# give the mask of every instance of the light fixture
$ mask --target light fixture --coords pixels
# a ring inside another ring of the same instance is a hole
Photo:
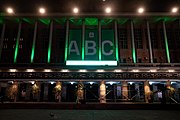
[[[45,14],[46,12],[45,8],[41,7],[40,9],[39,7],[39,13],[41,14]]]
[[[78,13],[79,11],[79,10],[76,6],[73,10],[74,13]]]
[[[76,82],[70,82],[71,86],[72,85]]]
[[[78,66],[76,65],[81,66],[117,66],[117,61],[81,61],[67,60],[66,63],[66,65],[71,66],[69,65]]]
[[[36,81],[31,81],[31,84],[34,84],[35,82]]]
[[[13,8],[9,7],[6,9],[6,12],[9,14],[13,14],[14,12]]]
[[[82,69],[80,70],[78,71],[80,72],[85,72],[87,71]]]
[[[168,70],[168,72],[174,72],[174,70],[170,69],[172,70]]]
[[[135,82],[127,82],[131,85]]]
[[[142,14],[144,12],[144,8],[143,7],[139,7],[141,8],[138,8],[138,13]]]
[[[52,81],[49,83],[53,84],[56,82]]]
[[[68,72],[68,70],[67,69],[63,69],[60,71],[64,72]]]
[[[177,13],[178,12],[178,8],[177,7],[173,7],[171,11],[173,13]]]
[[[122,72],[122,70],[117,70],[119,69],[115,70],[115,72]]]
[[[131,71],[133,72],[139,72],[139,70],[135,69],[133,70]]]
[[[51,72],[51,70],[49,69],[45,69],[44,72]]]
[[[28,69],[25,71],[29,72],[33,72],[35,70],[33,69]]]
[[[99,69],[99,70],[96,71],[98,72],[104,72],[104,70],[103,69]]]
[[[91,86],[94,82],[89,82]]]
[[[106,13],[111,13],[111,8],[109,7],[108,6],[105,10]]]
[[[111,82],[113,81],[109,82],[106,83],[109,83],[111,85],[115,84],[117,82]]]
[[[151,69],[150,72],[157,72],[157,70],[155,69]]]
[[[16,72],[17,70],[15,69],[11,69],[8,71],[12,72]]]

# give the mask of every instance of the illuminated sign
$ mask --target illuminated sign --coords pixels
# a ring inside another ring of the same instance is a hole
[[[108,29],[102,30],[101,35],[102,37],[100,41],[99,42],[98,29],[86,29],[85,32],[85,39],[83,42],[82,37],[82,30],[77,29],[75,30],[70,30],[69,35],[68,46],[67,54],[66,52],[67,56],[66,65],[91,65],[91,66],[95,65],[106,66],[104,65],[112,66],[116,66],[117,64],[116,57],[116,53],[114,35],[114,31],[110,29]]]

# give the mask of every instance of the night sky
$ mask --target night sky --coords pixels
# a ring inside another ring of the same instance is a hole
[[[101,0],[0,0],[0,11],[3,12],[7,6],[10,6],[14,8],[16,13],[36,13],[39,6],[43,6],[47,8],[47,12],[50,13],[69,13],[72,11],[72,7],[76,6],[79,7],[81,13],[98,13],[103,12],[104,8],[107,6],[111,6],[112,10],[114,13],[127,12],[136,12],[136,9],[140,6],[144,6],[147,12],[165,12],[170,11],[170,9],[174,6],[180,7],[180,0],[107,0],[104,2]]]

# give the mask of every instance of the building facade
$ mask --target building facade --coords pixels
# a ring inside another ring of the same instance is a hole
[[[177,103],[180,99],[179,95],[180,87],[180,36],[180,21],[179,16],[165,15],[126,15],[121,15],[108,16],[98,15],[87,15],[71,16],[67,15],[47,16],[40,16],[32,15],[2,16],[0,19],[0,31],[1,35],[0,48],[0,83],[1,93],[6,96],[6,100],[23,101],[44,101],[79,102],[84,99],[87,102],[97,102],[104,103],[108,102],[135,101],[142,101],[149,102],[150,99],[159,103],[158,92],[164,92],[165,87],[168,92],[172,89],[176,92],[171,96],[165,97],[172,100]]]

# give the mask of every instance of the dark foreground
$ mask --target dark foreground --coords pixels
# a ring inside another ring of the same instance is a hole
[[[180,113],[179,111],[157,110],[74,110],[68,109],[64,110],[44,109],[0,109],[0,120],[179,120],[180,118]]]

